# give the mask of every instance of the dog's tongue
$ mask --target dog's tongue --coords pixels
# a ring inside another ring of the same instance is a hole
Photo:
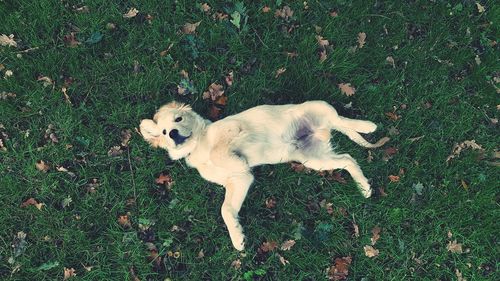
[[[192,135],[187,136],[183,136],[179,134],[180,135],[177,135],[174,139],[175,144],[178,145],[183,143]]]

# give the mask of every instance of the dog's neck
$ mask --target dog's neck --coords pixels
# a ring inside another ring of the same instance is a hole
[[[207,126],[212,122],[207,119],[202,118],[201,116],[197,116],[200,122],[197,122],[197,126],[193,130],[191,139],[184,145],[181,148],[173,150],[173,149],[169,150],[169,157],[173,160],[177,160],[188,157],[192,151],[196,149],[200,138],[204,135],[204,131],[206,130]]]

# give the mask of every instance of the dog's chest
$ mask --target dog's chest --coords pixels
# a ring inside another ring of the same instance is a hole
[[[219,167],[214,166],[210,160],[209,149],[207,148],[202,148],[200,147],[195,150],[188,156],[185,159],[186,163],[191,167],[196,168],[201,176],[205,179],[211,182],[218,183],[216,184],[224,185],[227,177],[227,173]]]

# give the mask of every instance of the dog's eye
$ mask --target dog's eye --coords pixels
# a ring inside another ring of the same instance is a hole
[[[165,128],[162,132],[165,136],[167,132],[166,133],[166,129]]]
[[[173,121],[178,122],[182,121],[182,117],[178,117]]]

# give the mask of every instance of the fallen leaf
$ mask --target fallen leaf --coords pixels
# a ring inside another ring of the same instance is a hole
[[[107,155],[110,157],[116,157],[122,155],[124,151],[121,148],[121,146],[114,146],[112,147],[108,150]]]
[[[131,7],[127,13],[123,14],[123,18],[132,18],[136,16],[139,12],[140,11],[133,7],[132,8]]]
[[[13,251],[13,258],[16,258],[23,254],[25,252],[28,245],[28,243],[26,241],[27,234],[25,232],[21,231],[19,231],[14,238],[14,239],[11,246]]]
[[[81,44],[76,38],[76,34],[73,32],[72,31],[69,35],[65,35],[63,38],[63,40],[66,44],[68,46],[72,48],[74,48]]]
[[[478,11],[480,14],[485,12],[485,7],[480,4],[481,3],[476,2],[476,6],[478,10]]]
[[[35,206],[38,210],[42,210],[40,209],[45,205],[42,203],[40,203],[33,198],[29,198],[20,205],[21,208],[25,208],[29,206]]]
[[[423,135],[421,136],[407,139],[410,140],[408,141],[414,142],[419,140],[425,137],[425,135]]]
[[[296,241],[294,240],[286,240],[288,241],[283,242],[280,247],[281,250],[286,251],[290,250],[296,243]]]
[[[278,243],[275,241],[271,241],[267,242],[262,242],[264,243],[260,246],[260,250],[261,250],[265,253],[272,251],[273,251],[278,247]]]
[[[11,70],[6,70],[4,74],[4,79],[8,78],[9,77],[13,76],[13,71]]]
[[[234,72],[232,71],[231,70],[225,78],[226,85],[229,87],[232,86],[234,79]]]
[[[329,46],[329,42],[328,40],[323,38],[322,36],[318,35],[315,36],[315,37],[320,48],[324,49]]]
[[[385,192],[384,187],[379,187],[378,189],[381,196],[384,197],[388,196],[389,195]]]
[[[400,132],[399,131],[395,126],[390,126],[388,129],[388,133],[390,136],[394,136],[399,135]]]
[[[353,226],[354,235],[357,239],[360,235],[359,232],[359,227],[354,221],[352,224]]]
[[[355,94],[356,89],[353,87],[352,87],[350,83],[342,83],[338,84],[338,88],[342,91],[341,92],[347,96],[351,96]]]
[[[368,150],[368,154],[366,159],[368,163],[371,163],[372,162],[374,158],[372,154],[372,151],[370,150]]]
[[[453,240],[455,241],[449,241],[448,245],[447,246],[447,250],[453,253],[459,253],[459,254],[463,253],[462,246],[462,244],[461,243],[457,243],[457,240]]]
[[[277,78],[281,75],[286,71],[286,68],[282,67],[280,68],[276,71],[275,78]]]
[[[397,148],[393,147],[387,147],[389,148],[384,149],[384,155],[382,156],[382,160],[387,162],[388,160],[392,159],[395,154],[397,154],[398,150]]]
[[[118,223],[123,227],[126,228],[130,228],[132,226],[128,215],[120,215],[118,219]]]
[[[45,76],[41,75],[35,80],[42,82],[43,87],[54,86],[55,83],[50,78],[50,77]]]
[[[338,16],[338,12],[334,10],[333,10],[329,12],[329,15],[332,17],[337,17]]]
[[[421,196],[423,193],[423,191],[424,187],[422,183],[418,182],[417,184],[413,184],[413,186],[412,186],[415,191],[417,195]]]
[[[448,229],[447,236],[450,240],[453,236],[452,232],[449,230]]]
[[[267,209],[272,209],[276,207],[276,200],[272,197],[265,199],[265,204]]]
[[[455,144],[453,147],[452,152],[447,158],[446,161],[447,163],[454,158],[459,156],[461,154],[462,150],[468,149],[469,148],[475,150],[484,151],[484,149],[481,145],[477,144],[475,140],[467,140],[459,144]]]
[[[371,243],[372,246],[376,244],[376,242],[380,239],[380,235],[381,229],[379,226],[375,226],[371,231],[372,232]]]
[[[268,13],[271,9],[269,6],[265,6],[262,8],[262,12],[264,13]]]
[[[193,34],[195,33],[197,28],[201,23],[201,21],[194,23],[187,23],[183,26],[181,31],[185,34]]]
[[[467,281],[464,277],[463,279],[462,273],[457,269],[455,269],[455,273],[457,277],[457,281]]]
[[[209,99],[213,101],[214,101],[219,97],[221,97],[224,93],[223,86],[218,84],[214,82],[209,87],[207,92],[206,90],[203,94],[203,99]]]
[[[6,46],[13,47],[17,47],[17,43],[14,39],[14,36],[15,35],[11,34],[8,36],[4,34],[1,34],[0,37],[0,46]]]
[[[398,115],[394,112],[386,112],[385,114],[390,120],[395,121],[399,120],[402,117]]]
[[[284,53],[288,56],[286,57],[293,58],[298,57],[298,53],[295,51],[291,52],[286,52]]]
[[[366,33],[362,32],[360,32],[359,34],[358,32],[358,37],[357,39],[359,48],[363,48],[366,43],[365,41],[366,39]]]
[[[73,268],[68,268],[64,267],[63,281],[64,280],[66,280],[77,275],[75,269]]]
[[[220,119],[220,116],[224,108],[227,103],[228,98],[225,96],[223,95],[218,97],[217,96],[216,100],[211,102],[210,104],[208,116],[213,121]]]
[[[50,170],[50,166],[42,160],[39,160],[39,161],[35,163],[35,165],[37,169],[38,170],[45,173]]]
[[[289,6],[285,5],[284,7],[275,11],[275,17],[279,17],[284,19],[287,20],[292,17],[294,12]]]
[[[478,66],[479,65],[481,64],[481,60],[479,56],[477,54],[475,57],[475,62]]]
[[[327,204],[326,199],[323,199],[319,204],[321,208],[324,208],[327,212],[328,214],[333,215],[334,212],[333,203],[329,202]]]
[[[319,59],[320,63],[324,62],[327,58],[326,50],[320,50],[319,55]]]
[[[163,172],[158,176],[159,177],[155,179],[155,183],[160,185],[164,185],[169,189],[170,189],[174,182],[172,178],[168,173],[163,173]]]
[[[289,262],[289,261],[284,258],[284,257],[279,254],[277,254],[281,263],[285,266],[290,263]]]
[[[130,129],[126,129],[121,131],[121,146],[126,147],[127,147],[129,142],[131,138],[131,131]]]
[[[215,13],[214,13],[212,17],[217,20],[220,21],[227,19],[230,16],[222,12],[217,12]]]
[[[334,260],[334,264],[328,269],[328,273],[327,273],[329,281],[330,280],[346,280],[348,276],[349,272],[349,267],[353,259],[350,256],[346,257],[337,258]]]
[[[44,263],[37,268],[37,270],[42,271],[46,271],[59,266],[59,262],[58,261],[54,261],[52,262],[48,262]]]
[[[0,91],[0,100],[6,100],[10,98],[16,98],[17,95],[14,93],[2,91],[1,93]]]
[[[392,65],[393,68],[395,68],[395,62],[393,57],[392,56],[388,56],[386,59],[387,62],[391,65]]]
[[[71,177],[75,177],[76,175],[76,174],[70,171],[64,167],[62,166],[56,166],[56,170],[60,172],[63,172],[67,174]]]
[[[367,246],[364,246],[365,255],[368,257],[374,257],[378,255],[379,255],[379,250],[378,250],[373,247],[369,245],[365,245]]]
[[[238,259],[234,260],[231,264],[231,267],[237,270],[240,269],[242,264],[240,259]]]
[[[388,177],[391,183],[392,182],[398,182],[400,181],[400,177],[396,175],[389,175],[389,177]]]
[[[206,13],[209,13],[211,9],[211,8],[208,3],[205,3],[201,4],[201,10]]]
[[[200,259],[205,257],[204,250],[202,249],[198,252],[197,257],[198,258]]]
[[[80,7],[74,6],[73,5],[73,9],[75,12],[84,13],[89,13],[90,11],[89,7],[85,5]]]

